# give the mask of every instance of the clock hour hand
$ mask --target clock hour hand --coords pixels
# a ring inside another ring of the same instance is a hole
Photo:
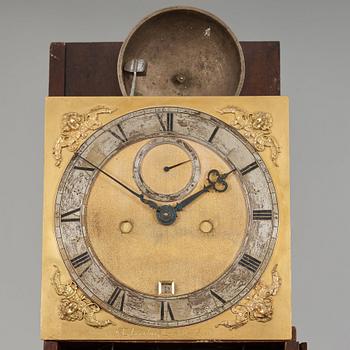
[[[179,203],[177,203],[174,209],[177,211],[181,211],[181,210],[203,194],[207,192],[209,192],[210,188],[214,187],[212,186],[214,185],[210,184],[205,186],[204,185],[203,189],[191,195]]]
[[[158,209],[158,204],[150,200],[145,199],[143,194],[139,193],[138,193],[117,179],[102,169],[85,158],[78,154],[77,154],[81,159],[87,163],[106,176],[118,184],[122,187],[141,200],[141,202],[149,206],[153,209]]]
[[[213,189],[217,192],[223,192],[227,190],[228,186],[226,181],[225,180],[229,174],[236,170],[234,169],[229,172],[222,174],[217,170],[213,169],[208,172],[207,178],[208,184],[203,187],[203,189],[193,194],[185,199],[179,203],[177,203],[174,209],[177,211],[180,211],[185,207],[191,203],[196,199],[211,189]]]

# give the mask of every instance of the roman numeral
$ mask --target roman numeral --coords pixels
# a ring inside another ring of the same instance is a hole
[[[72,259],[71,258],[71,262],[74,268],[76,268],[84,264],[90,260],[92,260],[91,259],[88,252],[86,252],[82,254]]]
[[[253,257],[247,254],[244,254],[242,258],[239,262],[239,264],[243,266],[249,270],[255,273],[259,267],[261,263],[260,261]]]
[[[76,208],[78,209],[74,209],[62,214],[61,215],[61,222],[78,222],[80,221],[80,217],[69,217],[69,216],[74,214],[80,211],[80,208]]]
[[[219,129],[219,128],[220,127],[216,126],[211,135],[208,141],[208,142],[212,142]]]
[[[89,171],[94,171],[95,169],[96,168],[88,167],[78,166],[74,166],[74,169],[78,170]]]
[[[126,136],[126,135],[120,124],[117,124],[117,127],[121,135],[121,136],[119,135],[115,132],[111,130],[108,130],[112,135],[120,141],[123,142],[125,142],[129,139]]]
[[[171,320],[175,320],[174,315],[169,302],[165,301],[162,301],[161,304],[160,315],[160,319],[162,320],[166,320],[166,313],[168,314]]]
[[[162,119],[161,115],[157,113],[157,115],[156,113],[159,122],[163,131],[166,131],[166,128],[162,120]]]
[[[167,114],[166,121],[166,125],[163,123],[162,116],[159,114],[158,113],[156,114],[159,122],[163,131],[173,131],[174,114],[172,112],[168,112]]]
[[[90,265],[86,267],[79,275],[80,278],[90,269],[91,265]]]
[[[225,304],[226,302],[227,301],[215,292],[212,290],[210,290],[211,295],[222,303]]]
[[[125,298],[125,291],[118,287],[116,287],[116,288],[112,294],[107,302],[109,305],[113,306],[116,301],[117,300],[119,295],[121,294],[121,300],[119,309],[122,313],[123,310]]]
[[[125,298],[125,292],[123,292],[122,299],[121,300],[120,309],[119,309],[122,313],[123,311],[124,304]]]
[[[128,139],[125,134],[125,133],[120,124],[117,125],[117,126],[120,132],[123,137],[124,141],[123,142],[127,141]]]
[[[121,290],[118,286],[114,291],[111,296],[107,302],[108,304],[112,306],[116,300],[119,295],[121,291]]]
[[[245,175],[255,169],[258,168],[258,164],[255,162],[254,162],[241,169],[240,171],[242,175]]]
[[[173,113],[169,112],[168,114],[167,112],[167,128],[166,126],[167,131],[173,131]]]
[[[272,210],[253,210],[253,220],[272,220]]]
[[[166,302],[162,301],[161,304],[160,316],[161,320],[164,320],[165,313],[164,308],[164,303]]]

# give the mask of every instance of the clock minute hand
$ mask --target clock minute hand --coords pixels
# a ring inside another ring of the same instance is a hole
[[[108,173],[85,158],[78,154],[77,154],[80,158],[96,169],[103,174],[118,184],[125,189],[138,198],[144,203],[154,209],[158,209],[158,205],[154,202],[150,200],[144,199],[144,195],[133,190],[129,187]]]
[[[209,183],[203,187],[203,189],[199,191],[188,197],[179,203],[178,202],[174,208],[176,211],[180,211],[185,207],[191,203],[196,199],[213,188],[216,192],[224,192],[226,191],[228,186],[226,181],[224,180],[226,179],[228,175],[229,175],[236,170],[234,169],[224,174],[220,174],[218,170],[214,169],[213,169],[208,172],[207,180]]]
[[[153,209],[158,210],[159,208],[158,204],[155,202],[151,200],[145,199],[143,194],[141,194],[139,198],[140,198],[141,202],[142,202],[147,205]]]

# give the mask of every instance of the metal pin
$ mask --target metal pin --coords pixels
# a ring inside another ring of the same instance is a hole
[[[124,65],[124,70],[127,72],[133,73],[133,77],[131,89],[130,93],[130,97],[135,95],[136,81],[137,73],[143,73],[146,71],[147,65],[146,61],[143,59],[133,59],[129,61]]]

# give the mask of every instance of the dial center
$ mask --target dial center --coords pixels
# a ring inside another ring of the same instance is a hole
[[[165,206],[162,206],[157,210],[156,215],[159,222],[164,225],[170,225],[175,222],[176,218],[176,211],[173,206],[167,205],[163,205]]]
[[[220,277],[232,263],[240,248],[244,238],[247,219],[244,192],[238,177],[234,175],[227,177],[228,189],[223,194],[212,191],[206,193],[177,214],[176,220],[173,207],[183,199],[168,203],[157,202],[161,209],[158,213],[147,206],[102,174],[97,177],[91,189],[87,206],[87,230],[92,249],[109,272],[116,279],[130,288],[149,295],[158,296],[158,281],[173,281],[176,287],[174,296],[191,293],[205,287]],[[145,142],[136,143],[122,150],[105,164],[103,169],[137,191],[136,185],[132,184],[133,163],[138,151],[156,138]],[[201,175],[193,194],[202,189],[205,184],[208,173],[212,168],[219,169],[221,173],[227,173],[230,169],[225,161],[217,154],[203,145],[189,140],[183,140],[194,149],[201,162]],[[191,168],[191,164],[186,164],[166,172],[162,169],[166,163],[159,161],[159,172],[155,172],[155,178],[164,179],[173,174],[177,175],[183,167]],[[116,234],[120,223],[127,220],[133,225],[132,232]],[[214,227],[211,232],[205,233],[200,230],[200,225],[203,220],[210,220]],[[159,150],[171,145],[159,145]],[[184,152],[179,148],[181,156]],[[172,158],[168,164],[172,164]]]

